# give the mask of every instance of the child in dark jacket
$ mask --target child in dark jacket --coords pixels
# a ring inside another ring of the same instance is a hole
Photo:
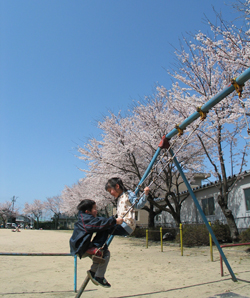
[[[77,208],[79,210],[78,215],[78,220],[75,224],[73,233],[70,239],[70,251],[72,255],[78,255],[80,259],[88,256],[91,257],[87,250],[92,247],[101,247],[105,242],[107,238],[103,237],[103,231],[108,230],[116,225],[122,224],[123,220],[120,218],[115,218],[114,216],[107,218],[101,217],[97,217],[97,213],[96,204],[93,200],[86,199],[81,201]],[[104,277],[109,262],[110,256],[110,251],[106,248],[103,253],[103,258],[105,261],[105,263],[98,263],[93,260],[91,268],[87,273],[89,277],[95,285],[100,285],[107,288],[111,287],[111,286]],[[96,231],[96,234],[92,241],[91,240],[92,236]]]

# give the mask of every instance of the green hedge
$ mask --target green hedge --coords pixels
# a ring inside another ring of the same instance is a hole
[[[241,243],[250,243],[250,226],[249,228],[241,233],[239,237]]]
[[[224,223],[219,222],[219,220],[218,220],[213,223],[212,224],[212,229],[218,241],[218,242],[222,243],[225,242],[229,243],[233,241],[232,240],[229,227],[227,224],[222,224]]]
[[[208,246],[209,244],[209,233],[207,228],[205,224],[187,224],[183,225],[183,245],[188,247],[199,246]],[[211,226],[214,233],[218,241],[218,242],[223,243],[227,242],[232,242],[228,225],[223,224],[218,221],[215,221]],[[179,243],[180,241],[180,236],[179,234],[176,238],[176,242]]]
[[[207,228],[205,224],[183,224],[183,245],[188,247],[199,246],[209,246],[209,233]],[[231,243],[232,241],[230,234],[229,226],[218,221],[215,221],[211,226],[214,233],[219,243]],[[175,239],[175,243],[180,243],[180,236],[178,228],[162,228],[162,234],[170,233]],[[149,240],[154,241],[160,241],[160,228],[148,229],[148,234]],[[250,227],[248,229],[242,232],[239,237],[241,243],[250,243]],[[142,238],[146,237],[146,228],[141,228],[137,227],[131,237]]]
[[[145,238],[146,236],[146,230],[148,229],[148,240],[155,241],[160,241],[160,227],[153,228],[143,228],[137,227],[134,232],[133,231],[132,237],[139,238]],[[170,233],[173,237],[174,239],[176,236],[176,229],[172,228],[162,228],[162,234],[165,235],[166,233]]]
[[[48,230],[55,229],[55,225],[54,222],[49,221],[45,221],[43,222],[39,222],[39,229],[43,229]],[[37,229],[37,225],[35,222],[35,226]]]

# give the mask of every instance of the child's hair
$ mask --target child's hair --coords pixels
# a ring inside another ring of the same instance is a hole
[[[85,199],[81,201],[77,207],[78,210],[83,212],[88,211],[90,211],[90,213],[93,207],[96,203],[95,201],[89,199]]]
[[[120,188],[123,192],[126,192],[127,190],[122,181],[120,178],[115,177],[110,179],[109,179],[105,186],[105,190],[108,191],[108,189],[112,188],[116,188],[114,187],[118,184]]]

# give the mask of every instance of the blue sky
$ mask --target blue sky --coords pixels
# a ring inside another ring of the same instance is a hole
[[[173,60],[173,46],[178,47],[180,38],[188,32],[207,31],[208,29],[203,20],[206,13],[210,20],[215,20],[212,6],[223,13],[225,18],[232,20],[231,7],[225,6],[223,0],[178,0],[172,1],[164,0],[94,0],[90,1],[80,0],[11,0],[0,0],[1,43],[0,48],[0,130],[0,203],[10,200],[14,196],[18,197],[16,203],[22,210],[25,202],[32,203],[34,199],[44,200],[48,197],[59,195],[66,185],[71,186],[84,176],[79,169],[85,166],[76,156],[78,145],[83,145],[89,137],[98,137],[100,132],[96,127],[96,122],[111,110],[116,113],[120,110],[126,111],[133,100],[139,100],[145,96],[154,94],[156,84],[170,87],[171,79],[165,70],[170,67]]]

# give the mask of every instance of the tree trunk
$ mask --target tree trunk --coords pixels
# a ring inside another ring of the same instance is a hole
[[[226,218],[228,226],[229,226],[231,237],[233,242],[238,241],[239,237],[238,229],[236,225],[234,217],[231,210],[228,209],[227,204],[225,201],[226,199],[220,195],[218,197],[218,202],[222,210],[222,211]]]
[[[181,222],[181,218],[180,220],[181,214],[181,206],[182,208],[181,204],[175,204],[175,212],[172,213],[174,214],[171,213],[174,219],[176,225],[178,228]]]
[[[176,225],[178,228],[181,222],[180,217],[180,213],[175,213],[175,215],[172,215],[174,219]]]
[[[155,212],[154,211],[154,205],[150,203],[149,213],[149,217],[147,218],[149,218],[148,223],[149,227],[152,228],[155,226],[154,223]]]
[[[59,216],[59,215],[54,214],[55,224],[55,228],[56,230],[58,226]]]

